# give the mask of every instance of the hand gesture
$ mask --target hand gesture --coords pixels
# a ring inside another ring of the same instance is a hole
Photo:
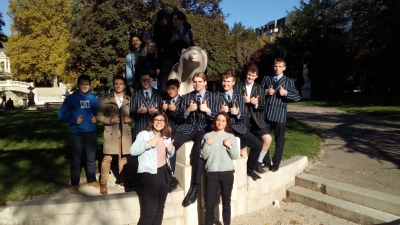
[[[228,139],[224,139],[223,144],[225,147],[230,148],[232,146],[230,138],[226,138]]]
[[[148,111],[151,116],[153,114],[158,111],[157,110],[154,106],[155,105],[152,105],[151,108],[150,107]]]
[[[209,113],[210,109],[208,108],[206,100],[204,100],[202,104],[201,104],[199,109],[200,109],[201,112]]]
[[[269,85],[271,86],[267,89],[266,88],[268,95],[273,95],[275,92],[274,88],[273,90],[273,85]]]
[[[83,119],[82,115],[81,115],[77,117],[77,122],[75,123],[79,124],[77,125],[82,124],[83,120]]]
[[[167,145],[167,151],[170,152],[171,152],[173,148],[173,144],[174,140],[172,140],[170,144]]]
[[[155,136],[147,142],[149,146],[153,148],[157,146],[157,135],[153,135]]]
[[[176,106],[174,102],[173,101],[170,105],[169,103],[168,110],[171,111],[175,111],[176,110]]]
[[[132,122],[132,120],[129,116],[125,115],[123,118],[123,122],[126,124],[128,124]]]
[[[112,116],[111,123],[115,124],[119,124],[120,123],[120,119],[119,115],[117,115],[113,117]]]
[[[224,101],[221,107],[220,112],[229,112],[229,111],[228,107],[225,103]]]
[[[183,36],[183,40],[187,43],[191,42],[190,41],[190,39],[187,31]]]
[[[156,75],[158,76],[160,73],[160,69],[156,69]]]
[[[147,109],[144,105],[144,103],[142,103],[141,107],[136,111],[141,114],[145,114],[147,111]]]
[[[258,105],[258,103],[259,95],[256,96],[258,97],[252,97],[250,100],[250,102],[254,105]]]
[[[162,110],[165,111],[168,109],[168,105],[165,101],[165,99],[162,104]]]
[[[214,141],[212,137],[208,135],[206,138],[206,142],[211,145],[211,143],[212,145]]]
[[[179,40],[179,36],[176,32],[172,35],[171,42],[173,42]]]
[[[279,90],[279,94],[282,96],[286,96],[287,92],[282,86],[281,86]]]
[[[230,110],[231,115],[238,115],[239,111],[239,108],[236,107],[236,104],[233,104],[233,106]]]
[[[244,101],[245,103],[249,103],[250,101],[250,97],[246,95],[248,94],[244,93]]]
[[[186,113],[189,114],[189,113],[194,111],[198,109],[196,108],[198,108],[196,103],[193,102],[193,100],[191,100],[190,104],[186,110]]]

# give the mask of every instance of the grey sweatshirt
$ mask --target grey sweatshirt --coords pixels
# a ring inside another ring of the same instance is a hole
[[[234,135],[230,133],[225,132],[220,134],[213,132],[208,132],[203,138],[202,142],[201,157],[207,162],[205,167],[208,172],[215,172],[230,171],[234,170],[234,166],[232,160],[233,159],[237,159],[239,155],[239,151],[236,139]],[[229,149],[223,145],[223,141],[229,137],[233,148]],[[208,144],[206,140],[209,135],[213,140],[213,144]]]

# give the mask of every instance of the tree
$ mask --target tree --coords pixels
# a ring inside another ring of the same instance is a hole
[[[352,10],[352,20],[351,36],[353,41],[355,54],[354,70],[357,78],[362,82],[367,81],[374,86],[375,89],[380,91],[397,90],[400,84],[400,70],[397,64],[400,60],[400,46],[399,42],[400,38],[400,17],[398,13],[400,9],[400,2],[395,0],[379,1],[381,0],[355,0]]]
[[[13,21],[11,28],[12,34],[9,39],[7,52],[10,57],[12,67],[15,75],[14,79],[25,80],[32,80],[38,82],[46,82],[56,80],[57,77],[64,78],[66,61],[69,56],[66,50],[68,46],[68,42],[70,35],[68,28],[71,19],[71,15],[68,0],[47,1],[43,0],[32,1],[28,0],[9,0],[9,15]]]
[[[2,12],[0,12],[0,48],[4,48],[4,47],[3,43],[7,42],[8,39],[6,35],[3,33],[2,29],[3,25],[4,27],[5,25],[3,18]]]

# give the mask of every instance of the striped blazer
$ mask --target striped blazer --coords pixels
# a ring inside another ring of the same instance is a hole
[[[253,85],[250,98],[259,96],[257,109],[252,103],[245,103],[246,109],[246,120],[245,124],[249,123],[250,116],[254,121],[257,125],[259,129],[262,129],[266,127],[266,124],[264,118],[265,104],[266,104],[264,91],[261,86],[257,83],[254,82]],[[242,96],[246,93],[246,86],[245,82],[243,82],[235,84],[234,89],[235,90]]]
[[[239,110],[239,115],[231,115],[229,111],[230,120],[232,125],[232,129],[239,133],[240,134],[245,134],[247,131],[247,127],[245,126],[246,112],[245,105],[243,100],[243,96],[238,94],[236,91],[233,91],[231,104],[229,102],[226,96],[225,92],[220,92],[219,95],[220,95],[218,104],[216,105],[220,107],[221,109],[223,103],[227,104],[225,105],[234,104]]]
[[[178,96],[178,97],[175,102],[176,110],[174,111],[169,111],[168,108],[165,112],[168,118],[169,125],[172,127],[177,127],[182,124],[184,123],[184,111],[181,104],[182,103],[184,98],[182,96]],[[165,100],[168,105],[171,104],[171,99],[167,100]]]
[[[266,107],[265,111],[266,119],[273,122],[286,123],[287,103],[290,101],[300,101],[300,96],[298,92],[295,87],[293,80],[283,75],[281,79],[277,82],[274,81],[274,75],[264,76],[261,87],[262,86],[264,90],[264,94],[266,94]],[[267,95],[265,90],[269,88],[272,84],[276,92],[272,95]],[[282,87],[287,90],[287,95],[283,96],[279,95],[278,87],[279,88]]]
[[[162,104],[162,100],[161,93],[156,89],[152,88],[152,93],[150,98],[150,102],[148,104],[145,100],[145,96],[143,88],[133,92],[131,97],[130,106],[130,114],[135,120],[135,126],[133,130],[132,131],[132,136],[133,140],[135,139],[137,134],[143,130],[144,130],[148,123],[151,116],[149,113],[142,114],[138,113],[137,112],[137,111],[141,106],[143,103],[145,107],[150,108],[152,107],[152,104],[157,110],[161,110]]]
[[[202,112],[194,111],[190,113],[186,119],[184,119],[184,123],[182,125],[178,126],[177,131],[185,134],[189,134],[195,129],[199,130],[197,131],[207,132],[211,130],[211,124],[216,115],[220,110],[217,106],[219,95],[208,91],[206,91],[204,95],[204,100],[206,100],[207,104],[211,111],[210,116]],[[185,111],[189,106],[191,101],[196,102],[196,92],[192,91],[184,96],[183,102],[181,103],[182,111],[182,116],[184,116]]]

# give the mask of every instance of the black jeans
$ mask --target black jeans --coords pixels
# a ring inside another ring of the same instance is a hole
[[[282,159],[283,152],[284,148],[284,136],[286,125],[286,123],[282,123],[276,122],[267,121],[267,127],[271,132],[273,129],[275,136],[275,151],[272,159],[273,165],[274,167],[278,168]],[[270,161],[269,151],[268,151],[263,160],[264,164],[269,165],[271,164]]]
[[[166,199],[168,194],[170,177],[167,164],[165,165],[157,169],[157,174],[144,173],[142,174],[143,192],[144,207],[141,211],[141,215],[137,225],[161,225],[162,223]]]
[[[205,203],[206,201],[205,225],[212,225],[214,222],[214,211],[218,188],[219,186],[221,187],[222,203],[222,213],[223,221],[224,225],[229,225],[231,221],[231,204],[230,206],[231,199],[231,195],[233,187],[234,179],[234,171],[225,171],[221,172],[206,172],[206,184]]]

